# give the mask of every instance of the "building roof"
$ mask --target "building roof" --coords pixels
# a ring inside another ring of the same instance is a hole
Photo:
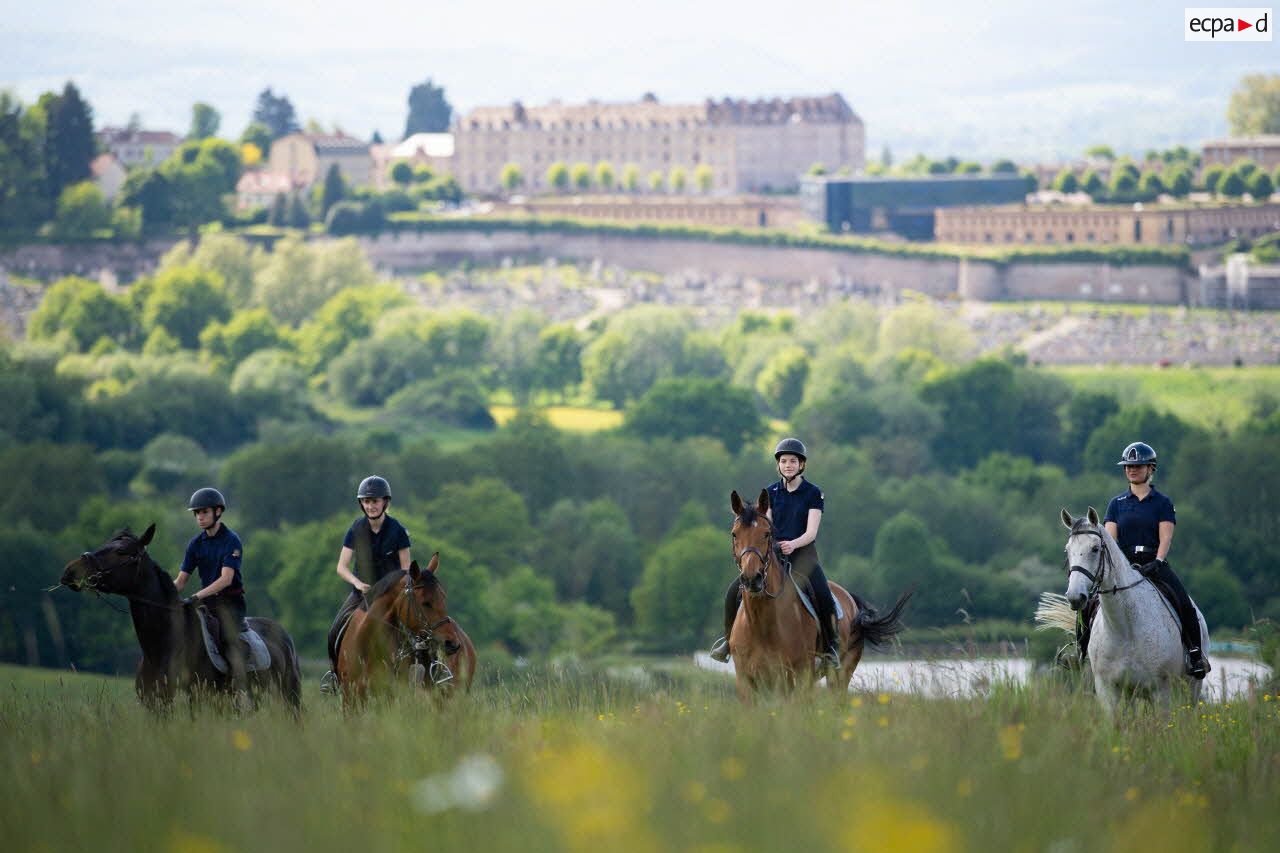
[[[454,138],[452,133],[417,133],[408,137],[401,142],[390,147],[389,158],[394,159],[410,159],[419,155],[434,158],[445,158],[452,157],[454,153]]]
[[[554,130],[614,130],[636,128],[683,128],[717,126],[776,125],[796,122],[836,123],[861,122],[840,94],[834,93],[826,96],[747,100],[725,98],[719,101],[708,99],[700,104],[661,104],[651,93],[637,102],[605,103],[597,101],[568,105],[555,101],[543,106],[526,107],[518,101],[506,106],[488,106],[474,109],[458,120],[460,130],[528,128]]]
[[[169,145],[176,146],[180,144],[182,140],[178,135],[167,131],[162,131],[122,128],[104,127],[96,133],[99,141],[106,145],[138,144],[149,145]]]
[[[1238,148],[1280,147],[1280,133],[1263,135],[1232,137],[1214,140],[1209,140],[1203,143],[1203,148],[1215,147]]]
[[[351,154],[368,154],[370,144],[354,137],[343,135],[325,135],[303,134],[307,141],[313,145],[317,153],[332,155]]]

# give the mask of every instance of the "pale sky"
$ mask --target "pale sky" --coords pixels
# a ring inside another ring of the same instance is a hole
[[[5,12],[0,27],[0,86],[14,89],[26,102],[73,79],[94,108],[96,125],[122,124],[136,111],[148,127],[185,132],[194,100],[206,101],[222,112],[222,136],[237,136],[249,119],[257,93],[267,86],[291,99],[302,122],[311,117],[365,138],[376,128],[390,141],[403,132],[408,89],[428,77],[443,86],[456,111],[492,104],[587,100],[630,101],[651,90],[664,102],[696,102],[708,97],[763,97],[840,92],[866,123],[870,155],[889,145],[898,160],[915,154],[1059,160],[1099,141],[1134,152],[1225,134],[1225,104],[1241,75],[1280,72],[1280,44],[1184,43],[1182,2],[1085,0],[1048,9],[1033,2],[802,0],[649,0],[645,3],[574,0],[544,0],[538,3],[491,0],[366,0],[359,2],[248,0],[145,2],[141,0],[45,0]]]

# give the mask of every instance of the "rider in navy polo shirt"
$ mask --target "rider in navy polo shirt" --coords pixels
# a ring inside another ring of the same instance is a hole
[[[786,438],[777,444],[774,455],[780,480],[766,487],[770,502],[769,517],[773,526],[776,546],[785,560],[790,561],[793,573],[801,583],[806,583],[818,617],[825,666],[839,666],[839,651],[835,601],[820,563],[815,542],[825,505],[822,490],[802,477],[807,461],[807,451],[800,439]],[[741,584],[736,577],[725,592],[725,634],[713,646],[710,657],[723,662],[729,658],[728,641],[741,599]]]
[[[1187,656],[1188,674],[1202,680],[1207,672],[1198,617],[1193,604],[1183,585],[1171,569],[1167,560],[1176,525],[1176,515],[1173,501],[1155,488],[1152,482],[1157,466],[1157,454],[1151,446],[1143,442],[1134,442],[1126,447],[1118,464],[1123,467],[1130,487],[1110,501],[1104,519],[1104,525],[1131,563],[1138,567],[1140,572],[1158,584],[1168,588],[1173,593],[1181,624],[1181,637]]]
[[[389,483],[382,477],[374,475],[365,478],[358,487],[357,500],[362,510],[362,517],[355,521],[345,535],[336,570],[338,575],[353,588],[341,607],[330,629],[328,640],[328,649],[333,669],[322,680],[322,690],[329,691],[336,682],[338,635],[350,615],[364,603],[364,596],[374,584],[388,573],[398,570],[408,571],[411,563],[409,535],[401,523],[386,513],[392,498]],[[363,579],[351,569],[352,559]]]
[[[238,635],[248,629],[245,621],[246,605],[241,571],[243,548],[240,538],[220,520],[227,504],[219,490],[207,487],[195,491],[188,502],[188,509],[192,511],[201,532],[189,541],[178,577],[173,582],[180,593],[193,572],[200,576],[201,589],[183,602],[189,606],[207,606],[218,620],[231,676],[237,690],[245,687],[245,668]]]

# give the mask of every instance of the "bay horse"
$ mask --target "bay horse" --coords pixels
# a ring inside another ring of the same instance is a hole
[[[125,528],[94,551],[87,551],[66,565],[59,583],[74,591],[88,590],[125,597],[142,654],[135,679],[136,692],[143,705],[158,712],[170,710],[177,689],[184,689],[193,704],[199,689],[230,695],[234,689],[231,677],[215,668],[208,654],[197,608],[183,605],[172,579],[146,552],[156,529],[152,523],[140,538]],[[245,673],[250,692],[266,687],[279,693],[297,716],[301,710],[301,674],[296,651],[290,635],[274,620],[250,616],[245,621],[263,640],[270,654],[270,668]]]
[[[447,611],[447,594],[437,575],[439,556],[436,552],[423,569],[415,560],[408,571],[396,570],[385,575],[369,590],[367,607],[355,610],[338,643],[338,675],[346,707],[362,703],[372,689],[381,689],[402,678],[420,686],[448,691],[456,684],[469,691],[476,664],[475,648],[470,639]]]
[[[755,505],[744,503],[736,491],[731,493],[733,551],[744,595],[729,637],[730,652],[734,663],[738,696],[744,702],[749,702],[754,692],[763,689],[793,690],[796,686],[812,683],[819,675],[814,663],[819,636],[818,623],[802,602],[788,566],[779,557],[768,512],[770,503],[767,490],[762,490]],[[879,646],[901,631],[900,615],[912,592],[904,593],[889,612],[881,616],[868,603],[833,581],[828,583],[843,612],[838,622],[838,636],[841,653],[838,670],[826,674],[828,688],[837,692],[845,692],[867,644]]]
[[[1187,675],[1178,617],[1159,590],[1133,566],[1101,522],[1094,507],[1088,507],[1086,516],[1074,519],[1064,507],[1060,518],[1069,531],[1065,548],[1068,583],[1065,597],[1072,610],[1079,611],[1095,592],[1099,598],[1099,605],[1086,652],[1091,663],[1096,694],[1105,712],[1111,717],[1124,698],[1145,698],[1171,708],[1175,686],[1184,684],[1189,688],[1192,706],[1199,701],[1201,682]],[[1208,648],[1208,630],[1202,614],[1196,608],[1203,648]]]

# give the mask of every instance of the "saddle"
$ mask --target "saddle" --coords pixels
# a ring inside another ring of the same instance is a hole
[[[222,637],[221,622],[204,607],[198,609],[200,623],[208,657],[216,670],[224,674],[229,674],[229,666],[223,652],[225,638]],[[251,628],[230,641],[240,644],[240,651],[245,663],[245,671],[250,672],[269,669],[271,665],[270,653],[265,643],[259,634]]]
[[[816,624],[819,618],[815,606],[807,589],[807,584],[801,584],[796,578],[794,574],[788,573],[788,576],[791,580],[803,605],[808,612],[814,619]],[[835,607],[835,615],[837,622],[844,618],[844,613],[843,608],[839,599],[833,596]],[[824,650],[818,649],[819,653]]]

